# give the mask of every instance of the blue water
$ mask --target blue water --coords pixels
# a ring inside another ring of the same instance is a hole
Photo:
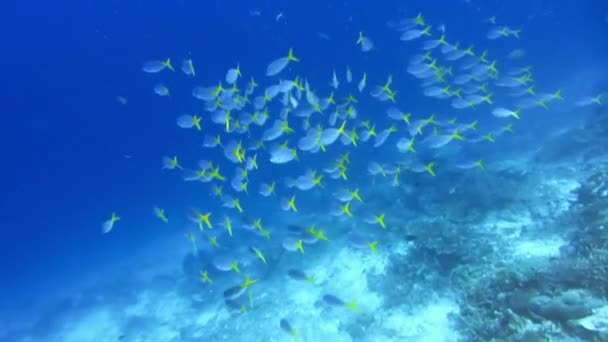
[[[470,152],[472,157],[499,162],[506,155],[521,155],[542,147],[547,136],[557,129],[577,127],[596,112],[591,108],[574,106],[575,99],[608,91],[608,24],[605,20],[608,4],[601,0],[579,1],[384,1],[376,5],[366,1],[106,1],[39,2],[33,1],[8,3],[3,11],[11,17],[3,20],[2,115],[2,195],[0,201],[0,268],[2,275],[0,310],[3,318],[27,309],[30,320],[67,292],[77,292],[81,281],[126,260],[160,241],[183,238],[183,253],[190,247],[183,235],[193,228],[187,217],[189,208],[206,208],[219,220],[227,210],[213,196],[210,184],[196,185],[183,181],[178,173],[161,170],[161,156],[178,154],[182,165],[194,167],[200,158],[218,161],[224,174],[231,178],[235,165],[224,159],[220,150],[201,150],[204,134],[176,127],[177,115],[202,111],[202,103],[190,95],[196,85],[212,86],[224,78],[226,70],[239,64],[244,73],[243,84],[252,76],[264,87],[272,84],[264,75],[266,65],[292,47],[301,61],[285,74],[305,77],[320,96],[327,96],[333,68],[342,76],[347,64],[353,71],[353,92],[362,72],[369,74],[367,89],[383,83],[392,73],[398,100],[397,105],[421,119],[436,111],[446,120],[455,112],[448,102],[423,96],[419,81],[406,72],[410,57],[420,52],[419,42],[399,42],[399,33],[387,28],[386,22],[422,13],[431,26],[444,25],[448,39],[461,42],[461,47],[475,46],[476,53],[487,49],[500,67],[532,65],[536,91],[552,93],[560,88],[567,100],[546,110],[534,108],[515,123],[517,132],[512,139]],[[369,143],[359,148],[336,145],[331,157],[301,153],[301,161],[278,167],[267,162],[268,155],[260,152],[261,166],[250,186],[251,196],[240,199],[249,214],[277,227],[287,225],[274,216],[279,203],[258,201],[257,188],[261,181],[282,183],[284,176],[298,176],[309,168],[320,169],[340,154],[350,150],[353,162],[348,183],[364,189],[372,184],[366,169],[368,160],[390,161],[400,157],[394,149],[380,152]],[[146,60],[171,58],[177,70],[183,58],[192,58],[197,74],[195,79],[179,73],[144,74],[140,67]],[[324,192],[296,192],[301,212],[321,216],[330,212],[331,186]],[[369,99],[356,106],[362,118],[372,120],[380,130],[394,123],[383,114],[388,106]],[[522,29],[521,39],[488,40],[485,35],[491,25],[482,21],[495,15],[499,24]],[[486,132],[500,127],[504,122],[491,116],[487,107],[458,116],[463,123],[478,120]],[[360,30],[374,40],[375,49],[363,54],[355,43]],[[102,235],[100,226],[115,211],[122,217],[110,234]],[[164,225],[151,211],[154,204],[164,207],[172,224]],[[172,91],[169,99],[155,95],[151,89],[160,80]],[[203,117],[203,133],[222,134],[222,127]],[[519,61],[508,61],[504,56],[517,47],[527,52]],[[250,245],[252,237],[239,237],[233,245]],[[435,182],[445,189],[452,182],[444,178]],[[174,252],[154,251],[160,259]],[[319,31],[330,36],[329,42],[319,38]],[[117,96],[126,97],[128,104],[118,104]],[[272,329],[281,333],[277,317]],[[251,10],[260,10],[261,16],[251,16]],[[393,135],[387,144],[395,145],[397,138]],[[276,14],[283,13],[283,19],[275,21]],[[182,260],[176,257],[175,266],[180,267]],[[434,181],[422,177],[424,185]],[[433,197],[448,196],[443,191]]]

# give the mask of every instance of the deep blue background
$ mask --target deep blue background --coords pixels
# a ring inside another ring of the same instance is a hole
[[[293,47],[302,61],[297,70],[314,84],[326,84],[331,67],[341,72],[348,63],[358,76],[364,70],[379,83],[391,72],[400,78],[401,101],[415,106],[421,93],[405,72],[408,58],[418,48],[399,45],[398,34],[385,28],[386,21],[422,12],[431,24],[445,23],[450,37],[488,47],[498,56],[504,56],[513,46],[490,45],[484,38],[489,26],[480,21],[495,14],[500,24],[523,28],[522,39],[516,46],[527,49],[526,63],[534,65],[538,83],[567,85],[561,75],[571,75],[579,68],[608,60],[608,25],[604,21],[608,5],[602,0],[527,1],[406,1],[350,1],[207,1],[111,0],[107,1],[22,1],[3,4],[1,73],[0,92],[2,100],[0,134],[2,168],[0,206],[0,271],[3,289],[21,292],[30,288],[42,290],[48,285],[69,281],[82,272],[94,270],[101,262],[129,254],[130,250],[156,236],[166,233],[150,211],[156,203],[180,215],[196,195],[177,176],[160,173],[160,156],[178,154],[188,163],[195,163],[197,145],[186,151],[196,133],[177,130],[174,117],[199,105],[190,95],[192,86],[216,84],[228,68],[240,63],[244,73],[262,77],[267,63]],[[177,68],[182,58],[193,57],[198,79],[190,81],[178,73],[165,79],[173,94],[169,100],[152,95],[155,77],[141,72],[141,63],[150,59],[163,59],[171,55]],[[100,235],[100,224],[115,210],[124,218],[110,238]],[[363,57],[354,42],[360,30],[374,39],[377,50]],[[128,98],[129,104],[121,107],[115,99],[118,95]],[[331,35],[331,42],[318,39],[317,31]],[[286,22],[275,23],[274,16],[283,11]],[[251,9],[261,10],[261,18],[248,15]]]

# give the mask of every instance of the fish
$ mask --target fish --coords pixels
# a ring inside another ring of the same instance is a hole
[[[292,337],[296,337],[297,336],[297,332],[296,331],[287,320],[287,319],[284,318],[280,320],[280,328],[285,332],[291,335]]]
[[[154,206],[154,212],[157,217],[164,222],[167,223],[169,222],[167,217],[166,217],[164,209]]]
[[[352,81],[352,73],[349,65],[347,65],[346,70],[346,79],[347,83],[351,83]]]
[[[247,297],[242,296],[234,300],[230,299],[225,299],[224,302],[228,309],[229,309],[233,312],[245,313],[247,310],[247,302],[248,304]]]
[[[224,272],[233,271],[240,274],[240,270],[238,266],[238,261],[225,255],[217,255],[219,256],[214,257],[212,261],[212,265],[217,269]]]
[[[302,234],[306,232],[306,229],[300,226],[292,225],[288,225],[287,227],[287,231],[291,233],[298,234]]]
[[[246,288],[243,287],[239,285],[228,288],[223,293],[223,295],[224,299],[229,300],[233,300],[237,299],[243,295],[246,291]]]
[[[391,126],[391,128],[386,129],[377,134],[375,137],[373,146],[376,147],[383,145],[388,138],[391,133],[396,131],[396,127]]]
[[[294,280],[305,281],[312,283],[313,283],[314,279],[313,275],[308,275],[302,271],[297,269],[290,269],[287,271],[287,275]]]
[[[225,78],[226,83],[230,84],[230,85],[234,84],[241,75],[240,65],[238,65],[236,66],[238,67],[229,69],[226,73]]]
[[[339,81],[338,81],[336,73],[334,68],[332,78],[332,80],[330,84],[331,87],[335,89],[338,89],[339,85]]]
[[[260,250],[255,247],[251,247],[250,245],[249,249],[253,254],[265,264],[267,264],[266,258],[265,257]]]
[[[602,94],[599,94],[594,97],[586,96],[588,97],[583,97],[576,101],[575,104],[576,105],[580,107],[583,107],[593,105],[601,105],[602,103],[601,98],[602,100]]]
[[[276,164],[284,164],[289,162],[293,160],[297,157],[297,153],[295,149],[293,149],[281,146],[270,151],[271,155],[270,158],[270,162]]]
[[[327,294],[323,295],[322,300],[327,304],[332,306],[341,307],[346,307],[354,311],[358,310],[356,303],[356,302],[353,301],[348,303],[339,298],[334,295],[330,294]]]
[[[269,63],[266,69],[266,76],[274,76],[278,74],[285,69],[290,62],[297,62],[300,60],[294,55],[292,47],[290,48],[287,56],[275,59]]]
[[[492,114],[496,117],[501,118],[514,117],[518,119],[520,118],[520,115],[521,109],[518,109],[514,111],[512,110],[507,109],[503,107],[499,107],[492,110]]]
[[[375,175],[373,176],[380,174],[384,176],[386,173],[384,170],[383,166],[379,164],[380,163],[374,161],[370,161],[368,164],[368,171],[370,175]]]
[[[160,96],[169,96],[170,94],[169,89],[165,86],[161,84],[156,84],[154,87],[154,93]]]
[[[526,55],[526,51],[523,49],[513,49],[515,50],[511,50],[507,55],[507,58],[510,59],[519,59],[525,56]]]
[[[441,45],[447,44],[446,38],[444,34],[443,33],[439,39],[431,40],[424,41],[422,46],[423,50],[431,50]]]
[[[326,41],[330,41],[331,39],[331,38],[327,33],[321,32],[317,32],[317,36],[321,39]]]
[[[495,40],[501,38],[512,36],[519,38],[519,34],[521,33],[521,29],[512,29],[506,26],[502,26],[504,27],[496,27],[490,30],[486,35],[487,38],[491,40]]]
[[[199,271],[199,277],[201,280],[202,281],[206,283],[212,284],[213,282],[208,273],[208,271]]]
[[[409,234],[405,234],[407,235],[404,235],[404,239],[409,242],[412,242],[417,240],[419,238],[415,235]]]
[[[192,59],[185,59],[182,61],[181,68],[181,69],[184,74],[188,76],[192,76],[192,77],[196,76],[196,75]]]
[[[281,208],[282,210],[287,211],[291,211],[289,210],[296,212],[298,211],[296,206],[295,203],[295,195],[292,196],[292,197],[288,199],[285,197],[281,198],[281,204],[280,202]]]
[[[363,75],[359,83],[358,84],[357,89],[358,87],[359,92],[362,92],[366,85],[367,75],[366,73],[363,73]]]
[[[359,35],[357,41],[356,40],[357,45],[360,45],[361,51],[364,52],[368,52],[373,49],[374,45],[373,41],[370,38],[363,35],[363,32],[359,32]]]
[[[431,30],[431,26],[426,26],[423,30],[417,29],[413,29],[403,32],[400,38],[401,41],[408,41],[416,39],[424,35],[429,36],[431,35],[430,30]]]
[[[485,168],[485,164],[483,160],[481,159],[477,159],[479,160],[474,160],[462,161],[456,164],[456,168],[457,167],[461,169],[469,169],[478,168],[483,169]]]
[[[196,129],[200,131],[201,129],[200,120],[201,122],[201,117],[200,117],[196,115],[182,115],[177,118],[177,125],[182,128],[186,128],[187,129],[195,127]]]
[[[349,234],[347,240],[348,238],[349,245],[355,248],[360,249],[367,249],[369,245],[373,240],[373,239],[367,237],[362,235],[359,233],[352,233],[350,234]]]
[[[282,246],[286,251],[293,252],[299,251],[299,252],[303,253],[303,239],[302,239],[298,237],[291,236],[289,236],[283,239],[281,244]]]
[[[171,60],[172,59],[168,58],[167,59],[163,61],[159,60],[153,60],[144,62],[142,66],[142,70],[147,73],[157,73],[165,69],[168,69],[172,71],[175,71],[172,65],[171,64]]]
[[[112,213],[110,219],[106,220],[102,225],[102,233],[105,234],[109,233],[113,228],[115,223],[121,219],[116,213]]]
[[[385,214],[383,213],[379,215],[375,215],[371,214],[365,217],[364,216],[364,221],[369,224],[378,224],[384,229],[386,229],[385,216]]]
[[[274,182],[270,183],[272,184],[262,183],[260,185],[259,192],[261,196],[267,197],[273,194],[275,194],[275,189],[276,183]]]
[[[183,168],[179,163],[177,157],[178,156],[168,157],[163,157],[162,160],[162,169],[167,169],[171,170],[176,169],[183,170]]]

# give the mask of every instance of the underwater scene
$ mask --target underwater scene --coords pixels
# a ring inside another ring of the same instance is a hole
[[[3,156],[0,257],[0,342],[185,342],[514,341],[608,341],[608,2],[601,0],[392,0],[365,1],[207,0],[88,1],[7,3],[4,75]]]

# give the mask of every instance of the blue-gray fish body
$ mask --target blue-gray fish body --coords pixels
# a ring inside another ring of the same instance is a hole
[[[281,329],[285,331],[286,332],[291,334],[293,331],[293,330],[289,322],[285,319],[281,319],[280,321],[280,325]]]
[[[344,306],[345,304],[345,302],[339,298],[333,295],[329,294],[325,294],[323,297],[323,301],[330,305],[337,306]]]
[[[223,295],[226,300],[234,300],[240,297],[246,290],[246,288],[242,288],[241,286],[234,286],[224,291]]]
[[[306,280],[308,279],[306,274],[303,272],[299,270],[295,269],[289,269],[287,273],[289,277],[290,277],[296,280]]]

